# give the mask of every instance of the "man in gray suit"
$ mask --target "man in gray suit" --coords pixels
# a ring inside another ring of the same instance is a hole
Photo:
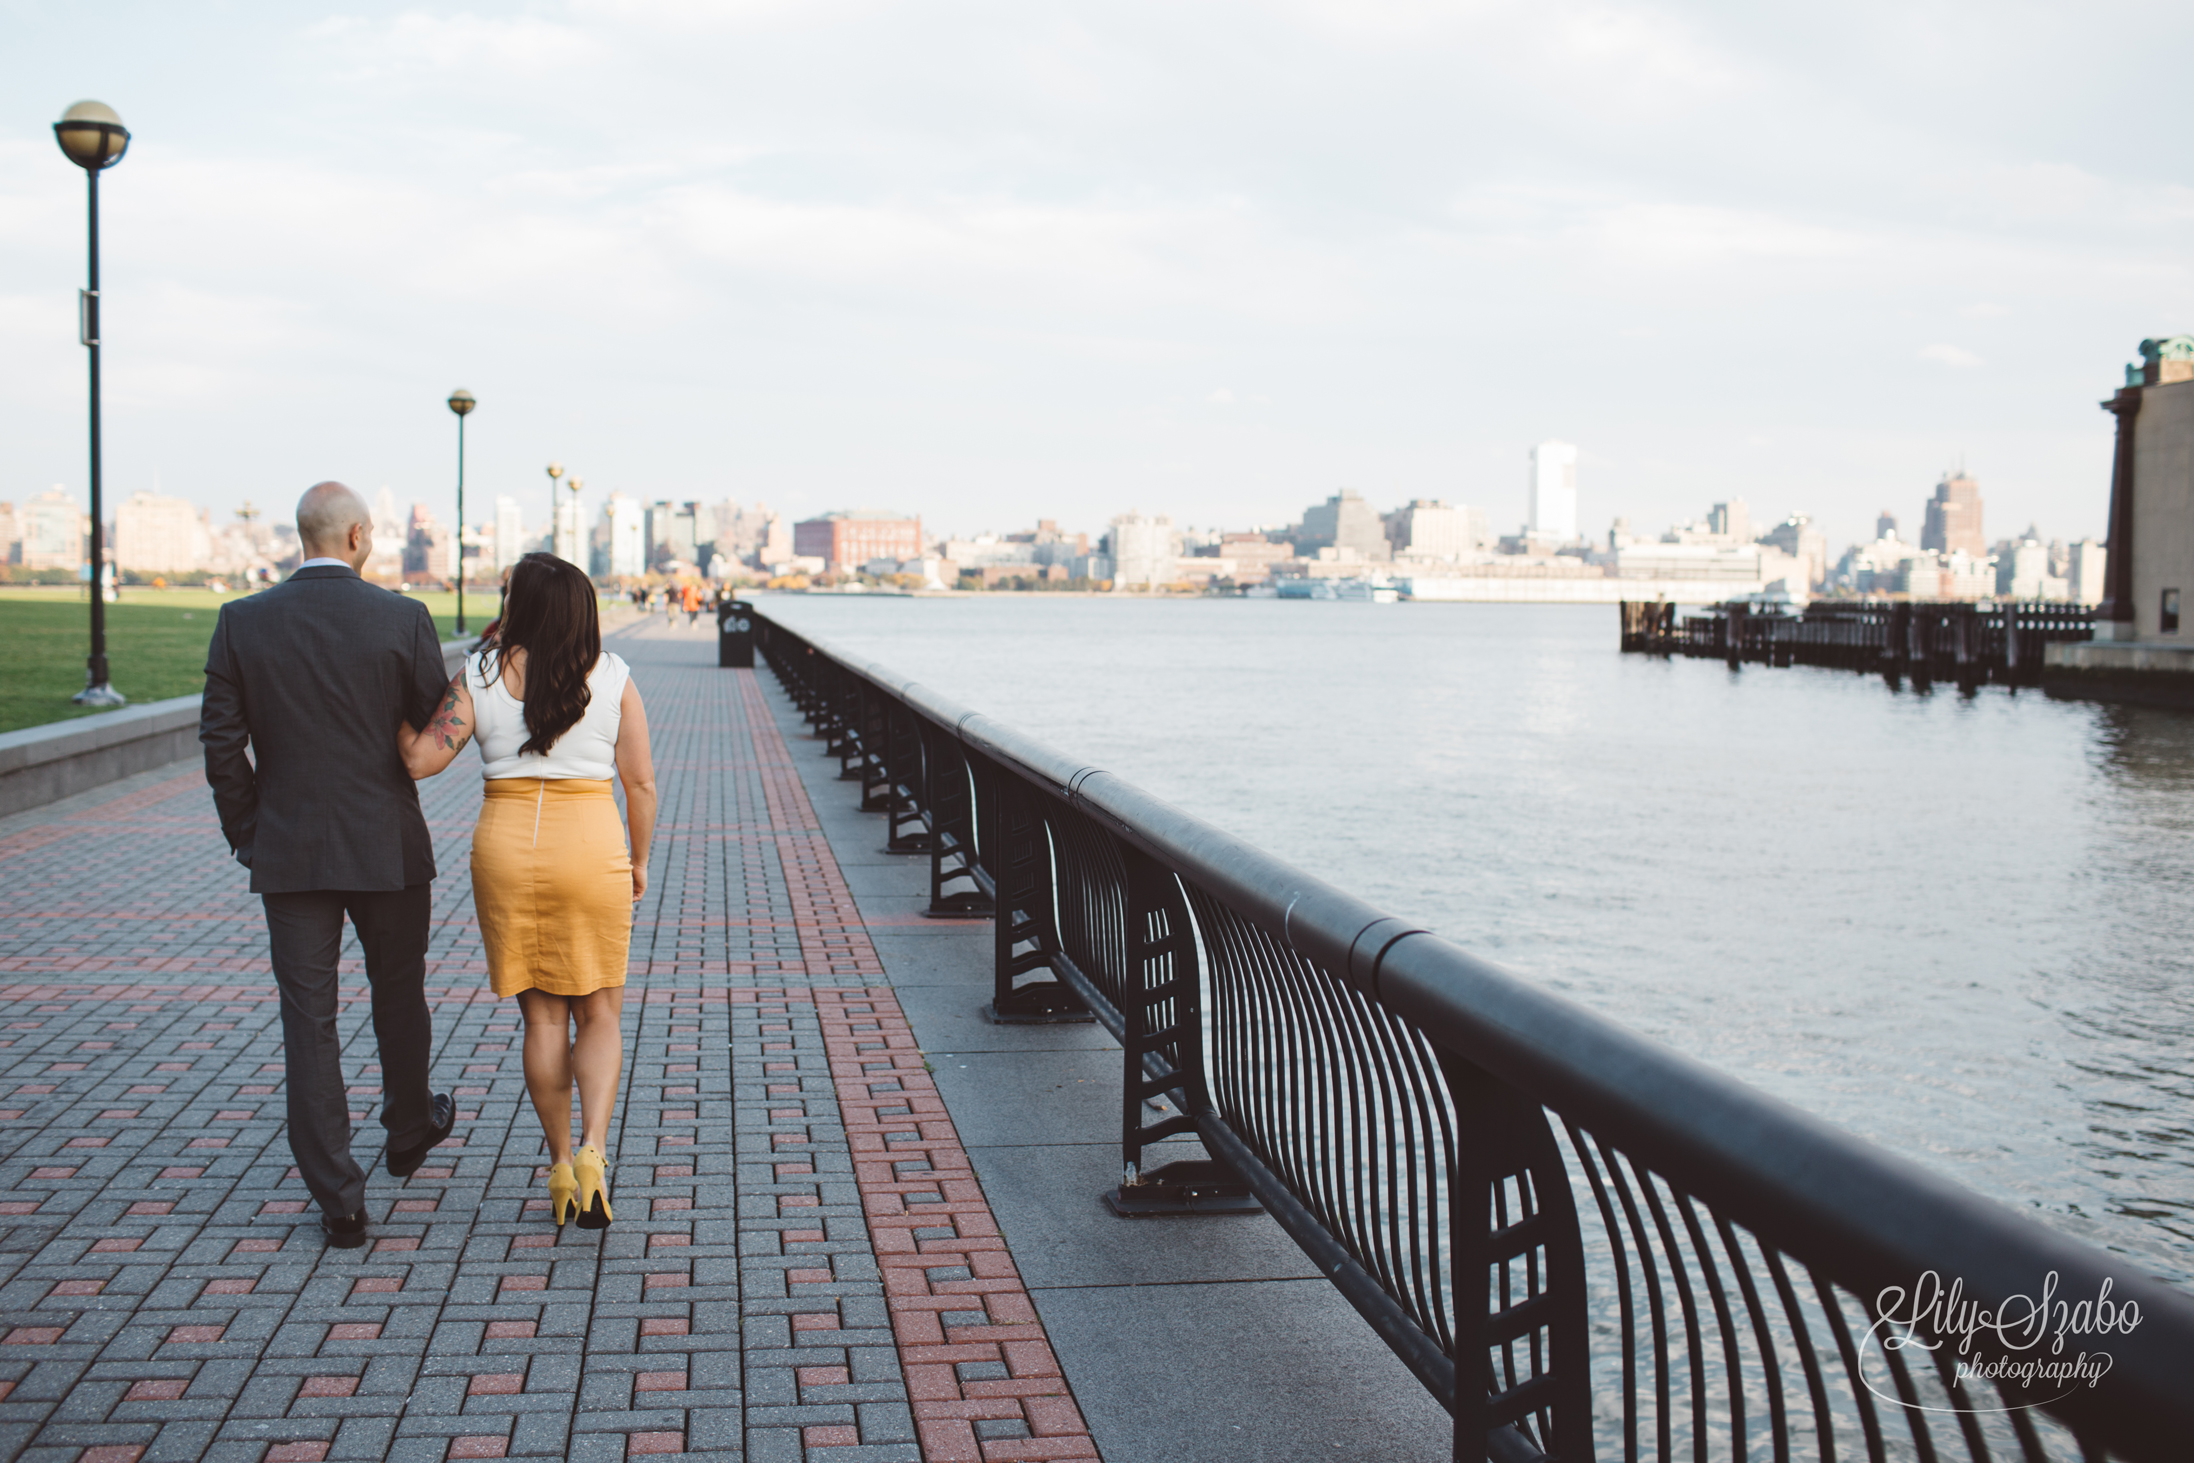
[[[372,522],[363,500],[341,483],[323,482],[305,492],[296,514],[306,562],[282,584],[223,606],[209,646],[200,734],[222,831],[265,908],[283,1022],[289,1139],[301,1176],[320,1208],[329,1243],[351,1249],[366,1240],[365,1174],[350,1153],[351,1127],[337,1031],[338,961],[346,912],[358,933],[371,986],[389,1172],[408,1176],[454,1126],[453,1097],[430,1091],[431,1019],[423,988],[434,864],[431,839],[395,740],[399,722],[424,727],[447,689],[441,649],[425,606],[364,582],[359,573],[372,548]]]

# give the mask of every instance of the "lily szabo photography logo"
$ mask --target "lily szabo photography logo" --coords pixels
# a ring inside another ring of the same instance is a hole
[[[1918,1410],[1979,1413],[2000,1412],[2043,1406],[2096,1384],[2109,1372],[2113,1359],[2103,1343],[2113,1335],[2130,1335],[2142,1321],[2138,1303],[2112,1299],[2113,1282],[2106,1277],[2092,1296],[2061,1295],[2059,1273],[2048,1272],[2037,1295],[2011,1295],[1991,1309],[1965,1296],[1961,1278],[1946,1282],[1929,1270],[1911,1287],[1887,1286],[1876,1297],[1877,1320],[1870,1326],[1861,1347],[1859,1375],[1876,1397]],[[1902,1396],[1886,1359],[1899,1354],[1908,1370],[1935,1371],[1944,1347],[1949,1348],[1948,1365],[1967,1404],[1938,1408]],[[1984,1397],[1999,1405],[1978,1405]]]

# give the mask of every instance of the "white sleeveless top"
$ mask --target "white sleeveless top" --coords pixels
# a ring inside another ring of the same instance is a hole
[[[518,751],[528,737],[522,702],[510,693],[499,674],[488,684],[486,653],[475,653],[466,660],[466,680],[475,713],[475,740],[484,761],[483,779],[607,780],[615,776],[614,748],[621,721],[621,698],[630,670],[619,656],[604,651],[589,674],[590,703],[582,718],[556,741],[547,755]]]

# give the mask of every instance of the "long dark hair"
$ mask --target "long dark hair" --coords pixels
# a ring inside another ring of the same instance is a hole
[[[535,552],[522,556],[512,568],[497,641],[490,649],[494,666],[489,681],[500,675],[507,655],[518,648],[526,652],[523,709],[529,737],[519,751],[546,755],[560,737],[583,717],[592,701],[588,678],[602,651],[596,595],[589,578],[575,566],[550,554]]]

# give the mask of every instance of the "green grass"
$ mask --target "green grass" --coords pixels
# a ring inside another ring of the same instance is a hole
[[[83,688],[89,643],[89,605],[81,589],[0,588],[0,732],[91,714],[92,709],[75,706],[69,698]],[[220,603],[238,596],[197,589],[124,589],[121,602],[107,606],[108,659],[112,684],[135,704],[201,692],[205,652]],[[454,635],[455,594],[415,595],[429,609],[443,638]],[[497,607],[494,591],[466,593],[467,629],[475,633]]]

